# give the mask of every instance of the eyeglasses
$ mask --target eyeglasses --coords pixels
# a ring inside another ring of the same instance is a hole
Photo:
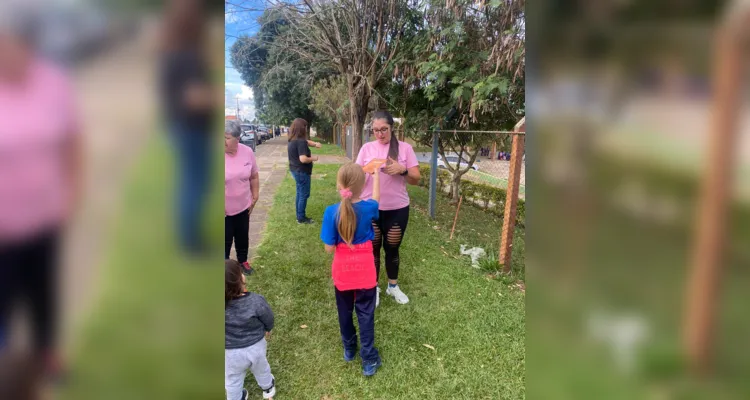
[[[382,134],[386,133],[390,131],[390,128],[388,127],[380,129],[374,129],[373,131],[374,133],[378,133]]]

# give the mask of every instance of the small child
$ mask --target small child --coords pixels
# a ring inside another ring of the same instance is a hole
[[[375,170],[372,200],[363,201],[359,198],[365,183],[365,173],[359,164],[349,163],[339,169],[337,177],[337,185],[342,202],[327,207],[324,214],[321,233],[321,238],[328,253],[334,252],[332,275],[334,284],[340,329],[344,350],[344,360],[349,362],[354,360],[357,349],[357,336],[353,321],[352,312],[356,309],[360,330],[362,368],[364,376],[373,376],[381,365],[381,361],[378,351],[375,347],[374,318],[377,285],[372,242],[374,236],[373,221],[378,219],[378,204],[380,197],[379,173]]]
[[[258,294],[247,291],[246,286],[245,276],[242,272],[242,267],[236,260],[228,259],[225,263],[225,387],[227,395],[227,400],[247,400],[249,391],[243,388],[247,370],[250,369],[263,392],[263,399],[271,399],[275,394],[275,381],[268,362],[266,358],[267,344],[266,340],[274,326],[274,315],[264,297]]]

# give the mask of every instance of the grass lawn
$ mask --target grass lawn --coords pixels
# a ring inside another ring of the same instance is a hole
[[[276,314],[276,326],[269,342],[269,360],[278,383],[278,398],[295,399],[519,399],[525,397],[525,317],[524,294],[509,283],[487,277],[483,271],[471,268],[469,259],[458,255],[459,244],[497,246],[500,228],[497,220],[472,207],[463,207],[456,239],[448,241],[453,215],[447,201],[438,202],[439,219],[435,222],[429,220],[424,213],[427,193],[423,188],[411,187],[413,204],[406,236],[401,252],[402,270],[399,283],[410,298],[409,305],[399,305],[384,295],[376,314],[376,344],[382,354],[383,366],[373,378],[362,377],[359,361],[347,364],[343,360],[330,267],[332,257],[326,254],[319,239],[320,225],[302,226],[295,223],[293,201],[295,193],[293,180],[288,176],[278,190],[269,218],[267,230],[254,262],[257,271],[248,281],[248,288],[265,296]],[[325,206],[337,201],[335,189],[336,165],[317,165],[314,174],[308,214],[320,222]],[[515,269],[523,270],[523,245],[518,245]],[[259,398],[260,392],[252,377],[248,376],[247,385],[252,395]],[[385,279],[383,267],[381,286]]]
[[[211,247],[216,249],[215,261],[185,260],[174,247],[173,198],[174,173],[170,149],[159,134],[146,148],[145,154],[137,165],[125,190],[119,220],[107,243],[106,256],[102,266],[99,297],[87,322],[80,332],[73,354],[73,377],[62,398],[71,400],[102,399],[223,399],[223,310],[220,250],[223,240],[222,191],[220,186],[213,187],[206,219]],[[222,157],[216,157],[212,181],[218,186],[223,170]]]
[[[485,172],[470,170],[464,177],[475,182],[487,184],[505,189],[507,189],[508,179],[504,178],[500,178],[492,175]],[[519,194],[523,199],[525,196],[525,185],[519,185]]]
[[[750,262],[747,254],[727,246],[716,331],[715,375],[703,381],[689,377],[683,361],[682,342],[685,290],[693,243],[692,221],[685,221],[684,227],[660,224],[647,217],[635,217],[611,205],[609,191],[592,192],[593,216],[584,219],[561,204],[568,188],[541,184],[534,189],[539,202],[533,208],[533,218],[539,229],[534,229],[534,246],[529,258],[534,260],[534,294],[527,303],[532,318],[527,319],[527,340],[528,356],[535,368],[529,370],[534,382],[545,382],[529,386],[530,397],[583,400],[594,399],[750,399],[750,383],[746,378],[750,363],[747,353],[747,338],[750,333],[750,319],[747,315],[747,288],[750,282],[747,266]],[[586,323],[589,313],[598,310],[641,317],[648,328],[648,335],[638,350],[633,375],[622,374],[613,361],[611,347],[591,339]],[[731,239],[749,240],[746,232],[743,237]],[[584,240],[576,238],[584,231]],[[737,220],[738,215],[732,215],[729,220]]]
[[[338,146],[333,144],[321,143],[322,147],[319,149],[315,148],[311,148],[312,155],[332,155],[345,156],[345,151]]]

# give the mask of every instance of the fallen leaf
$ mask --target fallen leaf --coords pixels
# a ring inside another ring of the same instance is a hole
[[[301,325],[300,327],[301,329],[305,329],[309,327],[306,325]]]
[[[423,344],[423,346],[432,350],[435,351],[435,348],[432,346],[428,344]]]

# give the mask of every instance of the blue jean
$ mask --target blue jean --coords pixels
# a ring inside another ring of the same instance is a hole
[[[297,221],[303,221],[307,219],[306,210],[307,201],[310,196],[311,180],[311,176],[305,172],[291,171],[296,183],[296,196],[295,200]]]
[[[206,196],[208,189],[209,174],[211,163],[211,151],[213,147],[211,137],[209,133],[181,123],[176,123],[171,125],[171,138],[174,145],[177,165],[176,210],[176,224],[178,240],[182,248],[188,251],[198,250],[203,244],[201,225]]]
[[[360,329],[360,340],[361,344],[360,355],[363,362],[373,362],[379,360],[379,353],[374,344],[375,338],[374,321],[374,317],[376,302],[376,287],[368,289],[341,291],[335,289],[337,309],[341,335],[343,345],[346,350],[356,351],[357,347],[357,339],[356,330],[353,321],[352,313],[356,311]]]

